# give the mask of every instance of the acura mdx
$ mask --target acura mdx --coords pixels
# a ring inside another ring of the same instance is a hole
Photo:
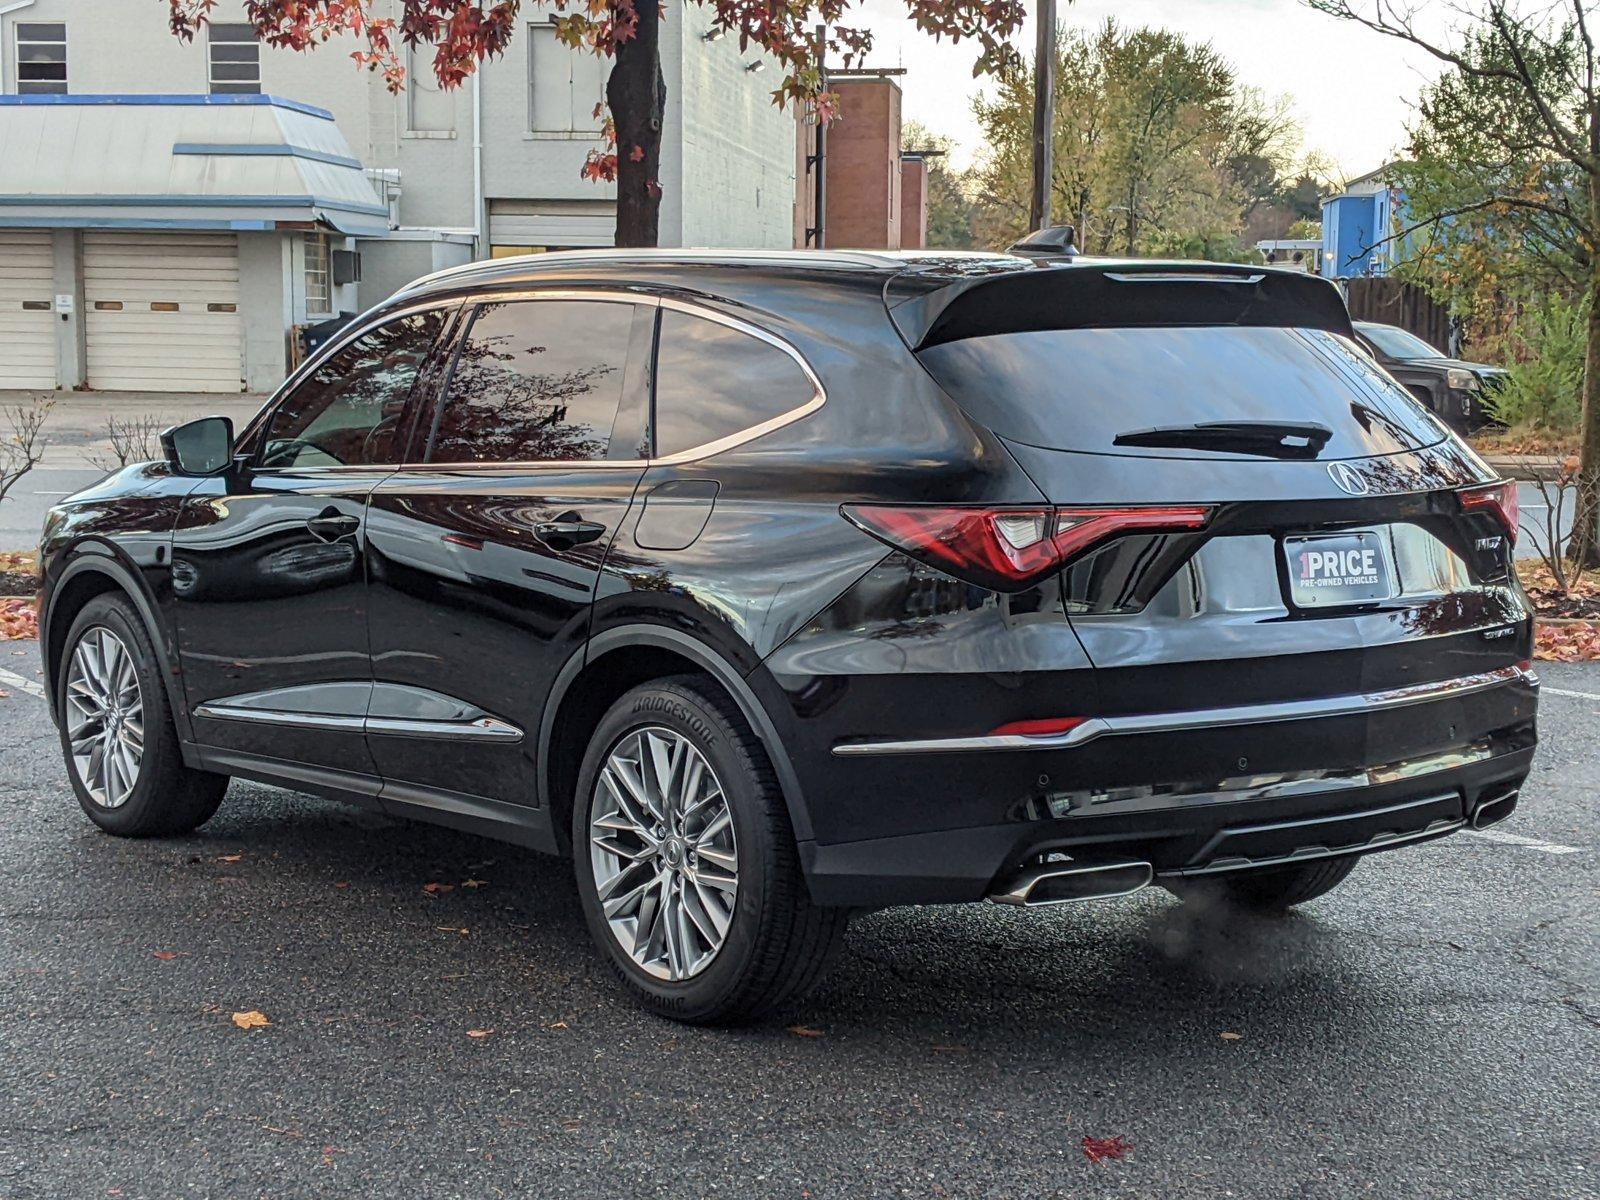
[[[53,508],[44,531],[42,625],[47,680],[72,788],[93,822],[119,836],[185,834],[215,812],[231,776],[269,782],[570,857],[591,934],[625,986],[658,1013],[702,1023],[748,1017],[793,1000],[819,977],[856,909],[983,900],[1025,906],[1121,895],[1154,883],[1221,913],[1278,910],[1328,892],[1367,855],[1501,820],[1512,811],[1536,744],[1530,612],[1512,569],[1517,494],[1358,346],[1338,290],[1303,273],[1226,265],[864,253],[650,253],[614,251],[483,262],[422,278],[340,331],[239,431],[211,417],[166,432],[163,461],[127,467]]]

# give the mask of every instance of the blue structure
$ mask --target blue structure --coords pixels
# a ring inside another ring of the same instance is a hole
[[[1404,224],[1406,213],[1405,195],[1384,181],[1391,168],[1387,165],[1351,182],[1342,194],[1325,198],[1322,203],[1322,250],[1319,273],[1327,278],[1385,275],[1404,252],[1403,240],[1387,240]]]

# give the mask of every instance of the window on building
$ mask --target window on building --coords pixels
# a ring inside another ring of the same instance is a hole
[[[574,461],[605,459],[622,395],[635,306],[624,302],[551,300],[480,305],[470,330],[461,343],[429,460],[441,463]]]
[[[451,310],[433,309],[392,320],[369,331],[329,357],[287,396],[274,413],[266,433],[261,465],[278,468],[348,465],[381,465],[399,462],[404,450],[402,433],[409,428],[407,406],[419,371],[447,321]]]
[[[532,23],[528,28],[529,92],[529,129],[534,132],[563,133],[598,133],[602,127],[602,117],[596,115],[596,107],[604,102],[606,77],[612,60],[569,48],[557,40],[554,27],[547,23]]]
[[[656,456],[666,456],[722,439],[802,407],[816,397],[815,383],[787,351],[740,329],[671,309],[662,312],[657,358],[654,419]]]
[[[20,22],[15,26],[16,64],[17,94],[67,94],[66,27],[64,23],[42,23]]]
[[[252,25],[240,23],[208,23],[209,39],[209,89],[212,94],[257,94],[261,93],[260,45]]]
[[[326,234],[316,233],[304,234],[306,316],[331,316],[333,312],[329,242]]]
[[[407,47],[407,74],[405,84],[407,111],[407,130],[413,132],[451,133],[455,128],[455,94],[445,91],[438,81],[434,68],[434,47],[428,44]]]

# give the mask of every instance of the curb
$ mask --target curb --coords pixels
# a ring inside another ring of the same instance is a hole
[[[1532,481],[1543,480],[1554,480],[1559,474],[1565,459],[1557,456],[1509,455],[1482,455],[1485,463],[1503,477],[1511,479]]]

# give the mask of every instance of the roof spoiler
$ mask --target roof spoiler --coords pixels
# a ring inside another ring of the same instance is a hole
[[[1084,328],[1232,325],[1318,328],[1348,337],[1354,336],[1344,298],[1333,283],[1301,271],[1198,262],[1091,262],[1081,258],[1069,263],[982,272],[950,278],[940,287],[909,272],[890,282],[885,298],[895,325],[913,351],[977,336]]]

